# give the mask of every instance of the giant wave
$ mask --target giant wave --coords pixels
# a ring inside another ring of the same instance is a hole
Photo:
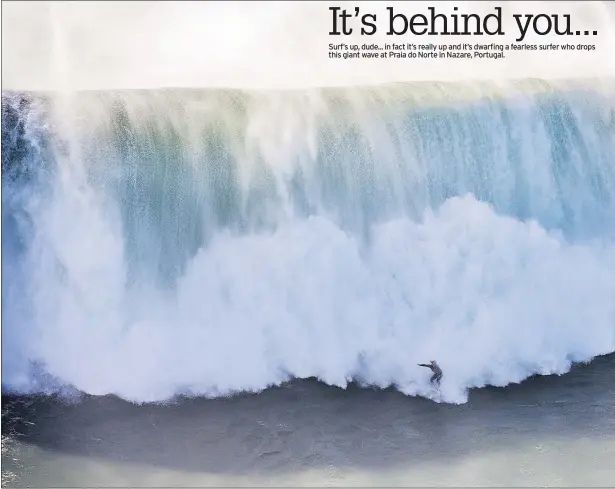
[[[378,387],[394,386],[408,395],[432,396],[427,373],[416,364],[436,358],[444,369],[443,400],[465,403],[469,388],[518,382],[534,374],[566,373],[572,363],[615,351],[615,106],[612,80],[565,82],[528,81],[492,83],[411,83],[370,87],[281,91],[167,90],[78,92],[62,94],[4,92],[2,119],[2,255],[3,389],[21,392],[50,392],[67,385],[93,395],[114,394],[135,402],[166,400],[178,394],[216,396],[267,388],[293,378],[313,377],[344,388],[351,381]]]

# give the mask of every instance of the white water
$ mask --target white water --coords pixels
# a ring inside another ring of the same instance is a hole
[[[3,181],[3,220],[26,223],[28,232],[4,225],[3,316],[3,386],[19,390],[46,390],[63,383],[92,394],[114,393],[132,401],[161,401],[176,394],[217,395],[261,389],[294,377],[312,377],[343,388],[352,379],[382,387],[393,384],[407,394],[433,396],[428,371],[416,365],[436,358],[444,370],[443,401],[465,402],[468,387],[515,383],[532,374],[565,373],[572,363],[615,350],[614,153],[612,93],[605,91],[557,93],[555,86],[522,90],[509,86],[483,100],[458,94],[489,93],[485,86],[436,87],[428,94],[420,86],[376,91],[311,92],[304,94],[101,94],[75,97],[48,121],[56,136],[30,136],[32,141],[53,141],[53,151],[29,158],[50,170],[31,183]]]

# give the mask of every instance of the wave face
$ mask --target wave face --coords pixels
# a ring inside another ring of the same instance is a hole
[[[615,350],[615,106],[612,80],[572,85],[531,81],[494,85],[406,84],[380,87],[278,92],[175,90],[57,94],[4,93],[2,119],[3,389],[24,392],[50,392],[66,386],[94,395],[114,394],[135,402],[162,401],[179,394],[215,396],[262,389],[295,378],[316,377],[329,384],[345,387],[350,380],[379,387],[394,386],[406,394],[433,397],[428,371],[416,365],[436,358],[444,370],[442,401],[465,402],[468,388],[517,382],[533,374],[564,373],[573,363]]]

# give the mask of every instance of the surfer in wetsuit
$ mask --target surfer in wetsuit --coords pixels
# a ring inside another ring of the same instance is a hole
[[[441,369],[434,359],[432,360],[430,364],[417,364],[420,366],[428,368],[432,370],[433,374],[430,380],[430,384],[435,382],[439,385],[441,380],[443,376],[443,373]]]

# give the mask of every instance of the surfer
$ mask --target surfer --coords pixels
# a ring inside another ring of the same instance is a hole
[[[430,380],[430,384],[435,382],[439,385],[442,378],[443,377],[443,373],[441,369],[435,360],[431,360],[431,364],[417,364],[420,366],[428,368],[432,370],[433,374]]]

